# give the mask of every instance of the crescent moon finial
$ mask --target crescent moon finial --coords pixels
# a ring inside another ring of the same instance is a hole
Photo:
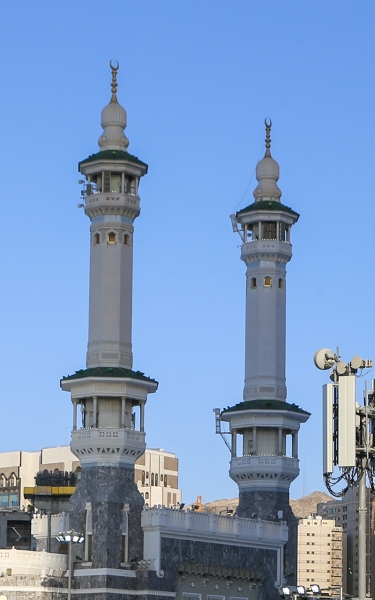
[[[119,68],[119,64],[117,60],[110,60],[110,67],[112,72],[112,76],[111,89],[112,93],[111,102],[113,103],[117,103],[117,72]]]
[[[269,118],[265,118],[264,123],[265,123],[266,131],[266,136],[265,143],[266,151],[265,156],[271,156],[270,150],[271,144],[270,132],[271,130],[272,124],[272,120]]]

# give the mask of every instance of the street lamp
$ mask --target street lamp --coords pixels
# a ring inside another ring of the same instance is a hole
[[[58,536],[56,536],[56,540],[62,543],[68,543],[69,547],[68,556],[68,569],[69,567],[68,574],[69,572],[68,579],[68,600],[71,600],[71,594],[72,572],[72,543],[81,543],[85,540],[83,534],[77,532],[73,529],[68,530],[70,531],[64,532],[60,532]]]
[[[314,597],[319,597],[320,599],[321,593],[321,589],[319,585],[317,584],[312,584],[310,587],[310,588],[312,592]]]

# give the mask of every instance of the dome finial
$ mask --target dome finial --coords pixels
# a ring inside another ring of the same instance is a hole
[[[266,149],[265,156],[271,156],[270,150],[271,144],[271,140],[270,135],[272,124],[272,120],[269,118],[265,118],[264,122],[265,124],[266,130],[266,134],[265,145]]]
[[[113,61],[111,59],[110,64],[110,66],[112,73],[111,91],[112,91],[111,103],[117,103],[117,94],[116,96],[117,88],[117,72],[119,68],[119,64],[117,60]]]

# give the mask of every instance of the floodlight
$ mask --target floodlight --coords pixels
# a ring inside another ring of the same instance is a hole
[[[306,596],[306,590],[305,586],[297,586],[297,592],[299,596]]]
[[[310,587],[311,590],[314,596],[320,596],[321,592],[321,589],[319,585],[317,584],[312,584]]]
[[[282,590],[282,592],[285,598],[289,598],[291,595],[291,591],[289,587],[285,587],[281,588]]]

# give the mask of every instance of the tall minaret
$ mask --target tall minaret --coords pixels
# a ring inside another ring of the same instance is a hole
[[[257,163],[256,174],[258,184],[254,192],[255,202],[231,217],[233,226],[242,239],[241,256],[247,267],[246,280],[245,382],[242,402],[222,412],[219,419],[229,422],[232,439],[231,452],[230,476],[239,485],[239,503],[237,514],[244,517],[270,520],[281,519],[286,520],[290,526],[289,539],[286,555],[286,572],[290,584],[296,576],[296,559],[295,520],[289,505],[289,486],[299,473],[298,446],[298,432],[300,425],[309,418],[309,414],[295,405],[286,402],[285,363],[286,341],[286,265],[292,257],[291,228],[300,215],[280,202],[281,192],[277,184],[279,177],[279,165],[271,156],[270,121],[266,121],[266,149],[264,158]],[[242,437],[242,449],[237,450],[237,437]]]
[[[157,391],[157,382],[132,369],[132,350],[131,346],[132,314],[133,222],[140,212],[139,180],[147,171],[147,165],[127,152],[128,141],[124,133],[127,121],[125,109],[117,102],[117,76],[118,64],[112,64],[112,94],[110,102],[103,110],[101,118],[103,133],[99,140],[100,151],[79,163],[79,170],[85,176],[84,201],[85,214],[90,218],[90,264],[89,335],[86,368],[62,379],[61,388],[71,393],[73,408],[72,452],[80,459],[82,468],[81,482],[72,498],[71,525],[85,534],[85,558],[89,566],[79,579],[83,587],[104,587],[107,572],[120,577],[127,564],[141,559],[143,551],[143,535],[140,523],[143,500],[134,482],[134,463],[145,451],[144,412],[148,394]],[[82,426],[78,426],[77,407],[81,408]],[[103,578],[95,583],[95,577]]]

